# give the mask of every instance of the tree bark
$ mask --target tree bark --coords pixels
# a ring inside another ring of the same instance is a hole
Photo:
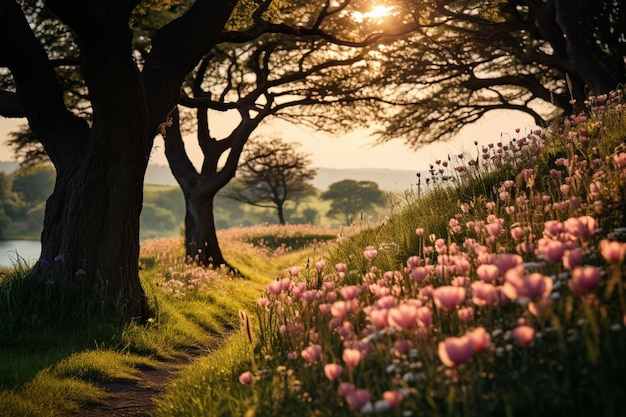
[[[45,148],[57,171],[56,188],[47,203],[42,236],[42,254],[35,271],[50,280],[62,280],[84,284],[96,294],[101,294],[108,307],[115,303],[126,316],[146,318],[146,302],[138,272],[139,240],[139,220],[142,204],[143,181],[154,137],[167,114],[175,105],[183,79],[204,54],[215,45],[237,0],[197,0],[188,13],[166,25],[153,40],[153,47],[141,74],[133,58],[129,20],[136,1],[110,2],[106,0],[85,0],[78,2],[63,0],[49,0],[47,5],[74,31],[80,48],[81,64],[93,110],[93,123],[91,127],[67,110],[63,101],[63,93],[46,53],[35,38],[18,4],[13,0],[0,1],[0,57],[8,65],[17,87],[17,93],[32,129]]]

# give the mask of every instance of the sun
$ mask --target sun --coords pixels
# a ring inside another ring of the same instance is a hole
[[[382,18],[390,14],[392,7],[381,6],[379,5],[373,8],[370,12],[365,13],[365,17],[369,18],[376,19]]]
[[[369,11],[364,13],[356,12],[352,14],[352,19],[358,23],[362,23],[366,20],[375,21],[381,23],[385,17],[387,17],[392,11],[393,7],[389,7],[379,5],[374,7]]]

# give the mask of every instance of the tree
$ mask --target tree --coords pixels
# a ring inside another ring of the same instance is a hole
[[[183,190],[186,203],[185,235],[188,256],[205,264],[227,264],[220,249],[215,230],[214,209],[214,197],[235,175],[241,153],[250,135],[269,116],[334,132],[345,131],[367,123],[378,115],[379,92],[363,94],[366,86],[382,82],[376,63],[377,57],[368,53],[382,42],[401,37],[414,29],[414,25],[403,25],[389,30],[349,19],[348,4],[369,4],[345,2],[338,6],[331,6],[327,3],[304,20],[313,23],[310,27],[299,27],[297,31],[286,30],[284,25],[276,26],[276,33],[267,34],[250,40],[249,36],[225,34],[221,37],[225,44],[218,45],[206,55],[186,84],[179,101],[179,108],[196,108],[197,140],[204,157],[201,168],[197,170],[191,162],[185,148],[178,111],[173,112],[171,123],[165,130],[165,150],[172,172]],[[211,130],[216,120],[228,118],[234,112],[232,130],[221,139]],[[286,14],[287,21],[303,12]],[[323,27],[331,28],[332,32],[322,32]],[[340,39],[339,35],[350,40]]]
[[[142,14],[151,12],[135,0],[87,0],[79,2],[52,0],[46,2],[24,1],[24,9],[14,0],[4,0],[0,9],[0,70],[3,74],[0,93],[0,114],[9,117],[26,117],[30,128],[56,169],[55,189],[47,202],[43,228],[41,260],[34,269],[35,274],[54,272],[59,280],[90,287],[105,299],[123,307],[127,316],[146,317],[145,296],[138,277],[139,231],[143,179],[155,135],[164,132],[173,109],[178,102],[183,81],[219,41],[240,43],[253,40],[265,33],[281,33],[310,40],[316,37],[332,42],[342,35],[347,46],[364,41],[348,6],[358,10],[368,6],[369,0],[332,4],[328,1],[302,2],[228,0],[150,1],[159,17],[133,35],[131,24],[142,21]],[[238,157],[243,141],[260,121],[247,113],[242,115],[244,125],[227,141],[230,152]],[[231,178],[237,165],[237,157],[226,163],[227,169],[217,182],[201,188],[220,188]],[[370,45],[382,41],[386,34],[379,30],[367,39]],[[265,110],[249,103],[245,111],[264,114]],[[36,18],[44,17],[45,25],[24,11],[34,11]],[[49,261],[60,255],[64,261],[53,264]],[[198,179],[188,174],[184,180],[193,183]],[[186,198],[195,199],[184,190]]]
[[[268,141],[255,141],[249,142],[242,155],[243,160],[238,170],[234,186],[226,190],[226,197],[258,207],[276,209],[280,224],[286,224],[284,206],[287,201],[297,202],[297,200],[315,193],[315,189],[310,182],[316,176],[316,170],[307,168],[310,164],[309,154],[296,152],[295,148],[300,144],[290,144],[279,138],[275,138]]]
[[[140,68],[132,54],[130,22],[138,1],[121,1],[89,0],[78,2],[51,0],[46,3],[46,9],[54,13],[66,26],[65,36],[73,38],[78,46],[67,58],[80,63],[92,114],[90,123],[70,110],[64,100],[64,91],[50,56],[35,36],[23,11],[15,0],[5,0],[0,11],[0,62],[7,67],[15,86],[15,91],[3,91],[0,95],[0,108],[3,115],[26,116],[31,129],[43,146],[57,172],[54,191],[47,203],[42,236],[41,260],[34,273],[44,273],[53,258],[63,255],[63,262],[54,263],[56,278],[98,289],[105,300],[124,306],[126,315],[146,318],[146,300],[138,275],[139,237],[139,217],[141,209],[143,179],[155,135],[177,101],[182,81],[207,50],[217,42],[237,1],[233,0],[198,0],[182,14],[160,27],[151,38],[151,47]]]
[[[323,200],[331,200],[331,207],[327,214],[328,217],[344,220],[346,225],[350,225],[353,221],[355,215],[359,212],[363,213],[373,211],[376,206],[383,206],[386,202],[386,195],[383,191],[379,189],[377,184],[372,181],[358,181],[350,179],[347,179],[331,184],[328,189],[321,194],[320,198]]]
[[[397,20],[402,21],[407,11],[414,11],[421,29],[408,39],[386,47],[384,53],[387,90],[394,98],[390,103],[403,105],[381,120],[379,142],[400,138],[416,148],[426,143],[448,138],[457,133],[459,127],[475,122],[492,110],[516,110],[530,115],[538,125],[544,126],[564,112],[582,111],[584,102],[590,94],[597,96],[608,93],[626,80],[626,4],[619,0],[517,0],[480,2],[437,0],[431,2],[434,7],[424,9],[422,1],[405,0],[393,10]]]

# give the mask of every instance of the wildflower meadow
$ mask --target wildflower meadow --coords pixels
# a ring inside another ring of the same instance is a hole
[[[497,143],[432,164],[429,178],[417,177],[415,188],[403,196],[393,196],[390,217],[362,229],[286,268],[261,290],[254,305],[240,311],[241,332],[233,338],[230,353],[216,353],[222,368],[214,363],[188,371],[160,402],[158,415],[200,415],[215,407],[214,415],[309,416],[377,415],[384,416],[626,416],[622,402],[626,395],[626,302],[623,279],[626,233],[624,214],[626,195],[626,123],[620,91],[607,96],[588,98],[588,113],[573,115],[548,129],[522,132],[506,143]]]

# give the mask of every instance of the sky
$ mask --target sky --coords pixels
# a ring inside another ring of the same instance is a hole
[[[509,138],[516,136],[515,129],[520,128],[522,133],[535,127],[530,117],[520,112],[508,111],[494,111],[472,125],[465,126],[449,141],[425,145],[416,151],[404,144],[402,140],[396,140],[380,145],[373,146],[374,138],[368,135],[368,131],[360,131],[340,136],[333,136],[316,132],[309,128],[297,127],[285,122],[274,122],[258,128],[266,135],[278,134],[286,140],[299,142],[298,151],[310,154],[313,168],[361,169],[372,168],[383,168],[405,170],[422,170],[437,159],[446,159],[448,154],[455,155],[463,152],[475,154],[474,141],[478,141],[480,146],[501,141],[508,142]],[[14,160],[11,150],[5,145],[9,133],[26,120],[0,118],[0,161]],[[155,140],[155,144],[151,158],[151,164],[167,164],[163,149],[163,140],[159,137]],[[194,136],[186,138],[187,149],[193,162],[198,166],[201,160],[201,153],[195,146]]]

